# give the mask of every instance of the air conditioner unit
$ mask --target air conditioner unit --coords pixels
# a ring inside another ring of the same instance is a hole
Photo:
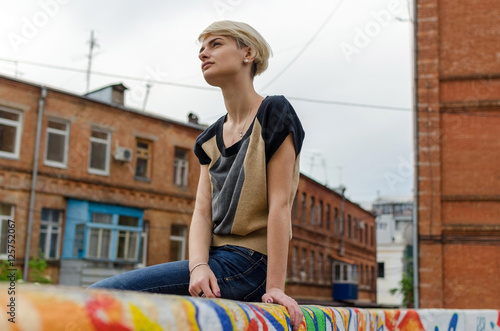
[[[132,159],[132,150],[128,148],[122,147],[117,147],[117,148],[114,155],[115,160],[126,162],[130,162]]]
[[[360,229],[364,229],[365,225],[366,224],[362,221],[359,222],[359,227]]]

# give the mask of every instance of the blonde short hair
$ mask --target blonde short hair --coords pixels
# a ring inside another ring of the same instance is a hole
[[[273,54],[270,46],[257,30],[245,23],[226,20],[215,22],[208,26],[198,37],[198,41],[202,42],[208,35],[214,35],[227,36],[235,39],[239,47],[243,47],[250,46],[252,50],[252,56],[254,57],[254,61],[252,69],[252,77],[259,75],[267,69],[269,57]]]

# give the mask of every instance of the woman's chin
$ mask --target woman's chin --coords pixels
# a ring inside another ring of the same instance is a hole
[[[212,86],[216,87],[220,87],[220,79],[218,79],[209,74],[204,74],[204,78],[207,83]]]

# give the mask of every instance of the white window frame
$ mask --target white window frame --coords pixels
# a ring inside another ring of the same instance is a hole
[[[109,175],[110,159],[111,137],[111,131],[107,130],[97,127],[91,127],[90,143],[89,150],[89,155],[88,172],[92,174],[108,176]],[[92,142],[97,143],[106,144],[105,163],[105,168],[104,170],[93,168],[91,168],[92,146]],[[100,131],[107,134],[107,138],[106,140],[94,137],[92,137],[92,131],[95,130]]]
[[[13,113],[19,115],[19,120],[15,121],[7,119],[0,117],[0,124],[7,126],[15,127],[16,129],[15,141],[14,152],[12,153],[10,152],[0,151],[0,157],[14,159],[19,159],[20,154],[21,138],[23,118],[23,113],[17,110],[0,107],[0,110],[3,111]]]
[[[174,184],[179,187],[186,187],[188,184],[188,170],[189,166],[188,157],[188,152],[182,148],[178,148],[176,147],[174,151],[174,180]],[[177,150],[185,152],[186,159],[177,158],[175,155],[175,152],[177,152]]]
[[[95,259],[97,259],[110,260],[111,258],[112,236],[112,229],[106,228],[96,227],[90,226],[89,225],[87,234],[86,251],[86,258]],[[96,256],[89,256],[90,248],[91,232],[94,230],[97,230],[98,232],[97,247]],[[102,241],[103,231],[110,231],[108,253],[107,251],[106,257],[101,257],[102,245]]]
[[[44,164],[49,166],[61,168],[67,168],[68,158],[69,143],[70,129],[70,123],[67,121],[55,118],[49,118],[48,121],[51,121],[66,125],[66,130],[64,131],[49,127],[49,123],[47,121],[47,126],[45,156]],[[54,134],[63,135],[65,139],[64,140],[64,158],[62,163],[55,161],[47,159],[49,150],[49,134]]]
[[[141,234],[140,232],[123,230],[118,230],[118,235],[116,256],[116,260],[129,260],[134,261],[138,260],[139,246],[140,238]],[[124,256],[119,258],[118,253],[118,249],[120,241],[120,237],[121,233],[125,233]],[[134,251],[135,255],[131,257],[128,256],[130,241],[131,236],[136,236],[136,239]]]
[[[171,243],[173,241],[180,242],[181,244],[181,255],[180,260],[184,260],[186,259],[186,255],[187,235],[187,227],[184,227],[183,230],[183,236],[171,235],[170,238]],[[183,225],[177,224],[173,224],[176,225],[182,226]]]
[[[6,215],[0,214],[0,233],[4,226],[8,228],[7,229],[9,228],[9,223],[8,225],[9,220],[13,222],[14,222],[14,212],[15,206],[10,204],[0,203],[0,204],[10,206],[11,208],[11,213],[10,215]],[[5,254],[0,254],[0,259],[6,260],[8,257],[7,251]],[[0,245],[4,244],[0,242]],[[8,241],[8,237],[7,235],[7,239]],[[0,239],[1,241],[1,237]]]
[[[355,264],[351,264],[343,262],[336,260],[334,260],[332,264],[332,275],[334,283],[358,283],[358,266]],[[338,278],[334,269],[339,268],[339,276]]]
[[[55,210],[59,212],[59,220],[56,222],[41,219],[41,226],[46,224],[47,228],[46,230],[42,230],[42,227],[40,227],[40,233],[44,232],[46,234],[45,247],[43,247],[42,251],[46,260],[58,260],[60,257],[60,242],[62,218],[62,211],[54,209],[47,208],[43,208],[50,211],[50,215]],[[47,253],[50,252],[51,240],[53,232],[57,234],[56,253],[56,257],[51,257],[47,256]],[[53,219],[50,216],[49,219]]]
[[[85,224],[85,234],[86,238],[85,243],[85,259],[93,259],[109,261],[135,261],[139,260],[139,248],[143,232],[139,230],[135,226],[119,225],[120,216],[127,216],[126,214],[114,213],[110,213],[99,211],[91,211],[91,221]],[[97,241],[96,254],[90,256],[92,231],[97,231]],[[104,257],[101,256],[103,252],[103,241],[104,231],[109,231],[109,247]],[[119,256],[119,248],[121,233],[125,233],[124,251],[123,256]],[[136,235],[136,239],[133,256],[129,256],[131,245],[131,237]],[[140,218],[134,216],[130,216],[137,219],[140,223]]]

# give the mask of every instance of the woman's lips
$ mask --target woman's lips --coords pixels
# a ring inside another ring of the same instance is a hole
[[[204,62],[202,65],[202,70],[206,69],[208,67],[214,63],[212,62]]]

